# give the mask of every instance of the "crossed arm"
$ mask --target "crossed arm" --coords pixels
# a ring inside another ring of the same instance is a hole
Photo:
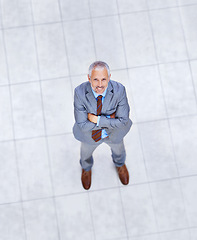
[[[78,95],[77,91],[75,91],[74,98],[74,111],[75,119],[77,124],[81,129],[81,130],[85,132],[87,131],[96,130],[102,128],[110,129],[119,128],[123,127],[129,120],[129,113],[130,109],[128,103],[125,89],[123,89],[123,91],[119,94],[120,98],[116,110],[116,112],[111,115],[109,119],[106,115],[101,115],[99,123],[99,126],[97,126],[97,116],[91,113],[88,113],[85,106],[83,105],[79,95]]]
[[[91,113],[88,113],[88,120],[91,122],[96,124],[98,120],[98,116],[95,115]],[[115,118],[116,111],[115,113],[114,111],[114,113],[110,115],[110,118]]]

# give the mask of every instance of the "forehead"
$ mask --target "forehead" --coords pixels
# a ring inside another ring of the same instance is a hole
[[[91,73],[92,77],[94,76],[95,78],[96,76],[99,77],[103,77],[101,76],[106,77],[108,77],[108,72],[106,68],[104,67],[102,68],[94,68],[92,71],[92,75]]]

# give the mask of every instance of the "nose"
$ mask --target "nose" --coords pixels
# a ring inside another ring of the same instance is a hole
[[[98,84],[99,87],[102,87],[102,81],[99,81]]]

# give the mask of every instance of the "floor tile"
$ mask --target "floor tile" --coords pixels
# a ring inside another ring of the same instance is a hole
[[[0,30],[3,26],[2,25],[2,8],[0,4]]]
[[[24,26],[33,24],[32,23],[32,19],[31,4],[30,0],[13,0],[11,1],[3,0],[1,1],[2,19],[2,23],[4,27],[4,28],[13,27]]]
[[[27,200],[39,198],[48,197],[53,195],[51,183],[50,173],[50,169],[48,161],[46,143],[44,138],[36,138],[38,139],[25,140],[16,142],[17,152],[17,159],[19,167],[20,180],[22,195],[23,200]]]
[[[4,44],[3,38],[2,31],[0,31],[0,73],[1,71],[0,80],[0,86],[3,85],[8,84],[9,80],[8,82],[7,66],[5,53]]]
[[[0,135],[0,141],[12,139],[13,137],[13,131],[12,112],[10,98],[10,94],[9,87],[0,87],[0,94],[1,98],[0,103],[0,130],[1,128]]]
[[[133,95],[133,99],[135,107],[137,121],[139,122],[143,121],[147,121],[159,119],[162,119],[166,117],[166,111],[165,107],[163,94],[161,86],[159,72],[156,66],[153,66],[149,67],[137,68],[129,69],[129,73],[130,83]]]
[[[126,237],[124,238],[120,238],[110,239],[113,240],[128,240],[128,238]]]
[[[196,144],[197,134],[196,128],[197,94],[197,48],[196,20],[197,0],[110,0],[106,1],[86,0],[71,1],[67,0],[2,0],[0,6],[0,162],[2,162],[0,170],[0,239],[5,240],[76,240],[167,240],[197,240],[196,180],[197,166],[196,160],[197,152]],[[92,185],[89,191],[85,191],[81,183],[80,142],[75,139],[72,132],[74,121],[73,104],[74,88],[87,80],[88,66],[97,59],[108,62],[112,74],[111,79],[120,82],[125,86],[130,107],[130,117],[134,123],[124,140],[127,155],[126,162],[130,176],[129,186],[122,186],[111,157],[110,147],[104,143],[96,149],[93,155],[95,160],[92,170]],[[17,204],[23,198],[23,205]]]
[[[192,61],[190,62],[191,66],[192,74],[193,78],[193,82],[195,90],[195,94],[197,97],[197,61]]]
[[[154,38],[155,40],[156,49],[159,62],[164,63],[164,62],[175,61],[183,60],[187,59],[187,53],[181,24],[178,9],[173,8],[171,9],[159,10],[150,12],[150,17],[152,25]]]
[[[148,0],[148,3],[149,9],[165,8],[170,7],[174,7],[178,5],[177,0],[158,0],[156,1],[152,0]]]
[[[16,138],[35,137],[39,136],[43,136],[44,132],[44,125],[42,107],[41,97],[40,92],[40,88],[38,83],[31,83],[27,84],[13,85],[11,88],[12,98],[13,110],[14,122],[14,126],[15,134]]]
[[[122,40],[120,24],[118,16],[113,16],[115,17],[109,17],[103,18],[93,19],[94,39],[95,39],[96,51],[96,55],[97,59],[101,59],[103,61],[107,62],[111,69],[118,69],[125,68],[126,66],[123,44]]]
[[[154,122],[140,124],[138,125],[141,139],[142,143],[143,150],[147,171],[148,179],[152,181],[157,180],[175,177],[179,176],[178,175],[176,163],[174,158],[173,149],[169,128],[167,121],[158,121]]]
[[[50,135],[57,134],[68,133],[72,132],[72,130],[74,119],[74,108],[72,103],[73,99],[70,80],[69,78],[64,78],[60,79],[52,80],[42,82],[42,90],[44,106],[45,119],[47,134]]]
[[[91,63],[95,61],[95,49],[92,30],[91,24],[90,20],[82,20],[80,21],[75,21],[64,23],[65,35],[66,42],[68,54],[70,73],[71,75],[82,74],[88,74],[88,68]]]
[[[130,83],[129,74],[127,69],[122,69],[124,70],[112,70],[111,73],[111,79],[116,81],[119,82],[125,86],[126,90],[127,97],[130,108],[130,116],[131,120],[135,123],[137,121],[136,118],[135,106],[134,103],[132,89],[132,85]]]
[[[171,239],[176,240],[183,240],[190,239],[190,235],[189,230],[178,230],[180,231],[175,231],[163,233],[159,234],[159,239],[162,240],[167,240]]]
[[[145,164],[143,156],[143,154],[139,137],[138,126],[135,124],[134,124],[131,129],[130,131],[125,138],[126,154],[127,152],[126,164],[130,174],[130,184],[133,184],[147,181],[147,176]]]
[[[81,167],[79,163],[80,157],[80,143],[76,140],[72,134],[67,134],[64,136],[57,136],[48,138],[51,167],[53,182],[55,195],[71,194],[72,193],[85,192],[81,184]]]
[[[179,4],[182,5],[196,4],[197,4],[197,0],[178,0]]]
[[[137,0],[139,1],[131,0],[118,0],[118,3],[119,13],[128,13],[136,11],[140,11],[147,10],[147,5],[146,0]]]
[[[88,3],[90,4],[90,9],[91,17],[96,17],[112,15],[118,14],[117,0],[109,0],[108,1],[102,0],[98,1],[96,0],[92,0]]]
[[[154,46],[153,41],[150,24],[149,18],[147,13],[145,12],[141,12],[143,13],[135,13],[131,14],[121,15],[120,20],[121,18],[121,23],[125,48],[127,60],[127,64],[129,68],[136,66],[145,65],[155,64],[156,63],[156,59]]]
[[[132,237],[128,239],[130,240],[159,240],[159,236],[156,234],[153,235],[153,234],[149,235],[142,236],[136,237]]]
[[[73,240],[74,239],[79,239],[79,235],[81,240],[90,240],[94,239],[94,232],[92,220],[90,210],[90,204],[87,192],[86,194],[72,195],[64,197],[58,198],[56,198],[56,204],[58,215],[58,217],[60,232],[61,239]]]
[[[6,48],[7,53],[8,65],[10,81],[12,83],[26,82],[31,81],[35,81],[39,79],[37,62],[36,57],[35,41],[34,40],[33,28],[31,27],[27,27],[29,28],[19,28],[7,30],[4,32],[5,36]]]
[[[167,231],[176,229],[180,229],[188,227],[187,224],[184,202],[182,198],[182,194],[181,189],[179,182],[179,180],[168,180],[170,181],[159,182],[150,184],[153,201],[155,214],[156,214],[157,224],[158,222],[159,231]],[[175,238],[171,238],[169,239],[173,239]]]
[[[193,86],[192,79],[188,62],[182,62],[180,63],[165,64],[160,65],[160,71],[162,83],[164,90],[165,100],[167,107],[168,116],[171,117],[182,116],[184,115],[195,114],[197,113],[197,108],[194,89]]]
[[[57,226],[56,217],[53,200],[51,199],[47,199],[45,200],[41,200],[25,202],[23,204],[24,214],[26,227],[27,237],[28,240],[57,240],[59,239]]]
[[[86,71],[87,73],[85,74],[84,74],[77,76],[72,76],[70,77],[71,81],[72,89],[73,94],[74,94],[74,90],[76,87],[84,82],[88,81],[88,75],[87,77],[88,73],[88,69],[89,66],[86,66],[87,70]]]
[[[193,228],[195,229],[190,229],[191,236],[191,240],[193,240],[197,239],[197,228]]]
[[[155,233],[157,230],[153,207],[150,192],[148,185],[144,184],[142,185],[130,186],[125,188],[121,188],[121,192],[123,204],[124,211],[128,233],[130,237],[135,236],[147,234],[151,233]]]
[[[197,174],[197,164],[196,160],[197,152],[196,144],[197,134],[196,127],[197,117],[183,117],[185,118],[174,119],[170,120],[170,127],[171,127],[173,143],[175,152],[176,160],[180,176],[185,176],[195,174]]]
[[[20,200],[20,191],[18,177],[17,169],[17,165],[15,155],[14,143],[12,142],[1,142],[0,145],[0,159],[1,164],[0,177],[0,203],[2,203],[15,202]]]
[[[187,45],[189,56],[192,59],[196,59],[197,57],[197,31],[196,27],[197,17],[196,13],[197,9],[197,5],[193,5],[195,6],[182,7],[181,9],[181,13],[183,24],[184,31]]]
[[[126,237],[126,229],[124,217],[122,210],[121,196],[120,195],[119,189],[112,189],[114,190],[110,190],[91,192],[90,195],[90,199],[92,212],[92,216],[94,225],[96,238],[97,240],[104,239],[122,238]]]
[[[62,15],[64,21],[71,20],[87,18],[91,17],[90,16],[89,4],[88,0],[79,0],[76,2],[77,1],[64,0],[60,0],[61,11]]]
[[[60,14],[58,0],[41,0],[43,1],[36,0],[32,0],[33,15],[34,19],[34,23],[38,24],[47,23],[51,22],[60,21]]]
[[[66,52],[64,39],[62,25],[59,23],[55,24],[45,25],[40,26],[36,26],[36,35],[38,51],[38,55],[41,79],[46,79],[62,77],[68,76],[69,72],[67,62]]]
[[[0,208],[0,239],[13,240],[25,240],[25,233],[23,220],[23,216],[20,204],[10,204],[6,205],[1,205]]]
[[[197,176],[193,176],[193,177],[182,178],[181,181],[181,185],[183,192],[184,199],[186,208],[187,218],[188,216],[189,226],[192,227],[196,227],[197,223],[197,217],[196,219],[197,212],[197,208],[196,204],[197,198],[197,191],[196,187],[197,181]]]
[[[93,154],[94,162],[94,164],[92,170],[92,183],[91,190],[105,189],[119,186],[119,181],[116,169],[114,164],[112,160],[110,147],[107,144],[103,143],[101,145],[97,147]]]

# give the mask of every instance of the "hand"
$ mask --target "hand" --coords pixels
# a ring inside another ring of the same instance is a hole
[[[88,119],[91,123],[92,122],[96,124],[97,122],[98,116],[94,115],[95,114],[88,113]]]
[[[111,118],[115,118],[115,116],[116,112],[115,112],[111,114],[110,117]]]

